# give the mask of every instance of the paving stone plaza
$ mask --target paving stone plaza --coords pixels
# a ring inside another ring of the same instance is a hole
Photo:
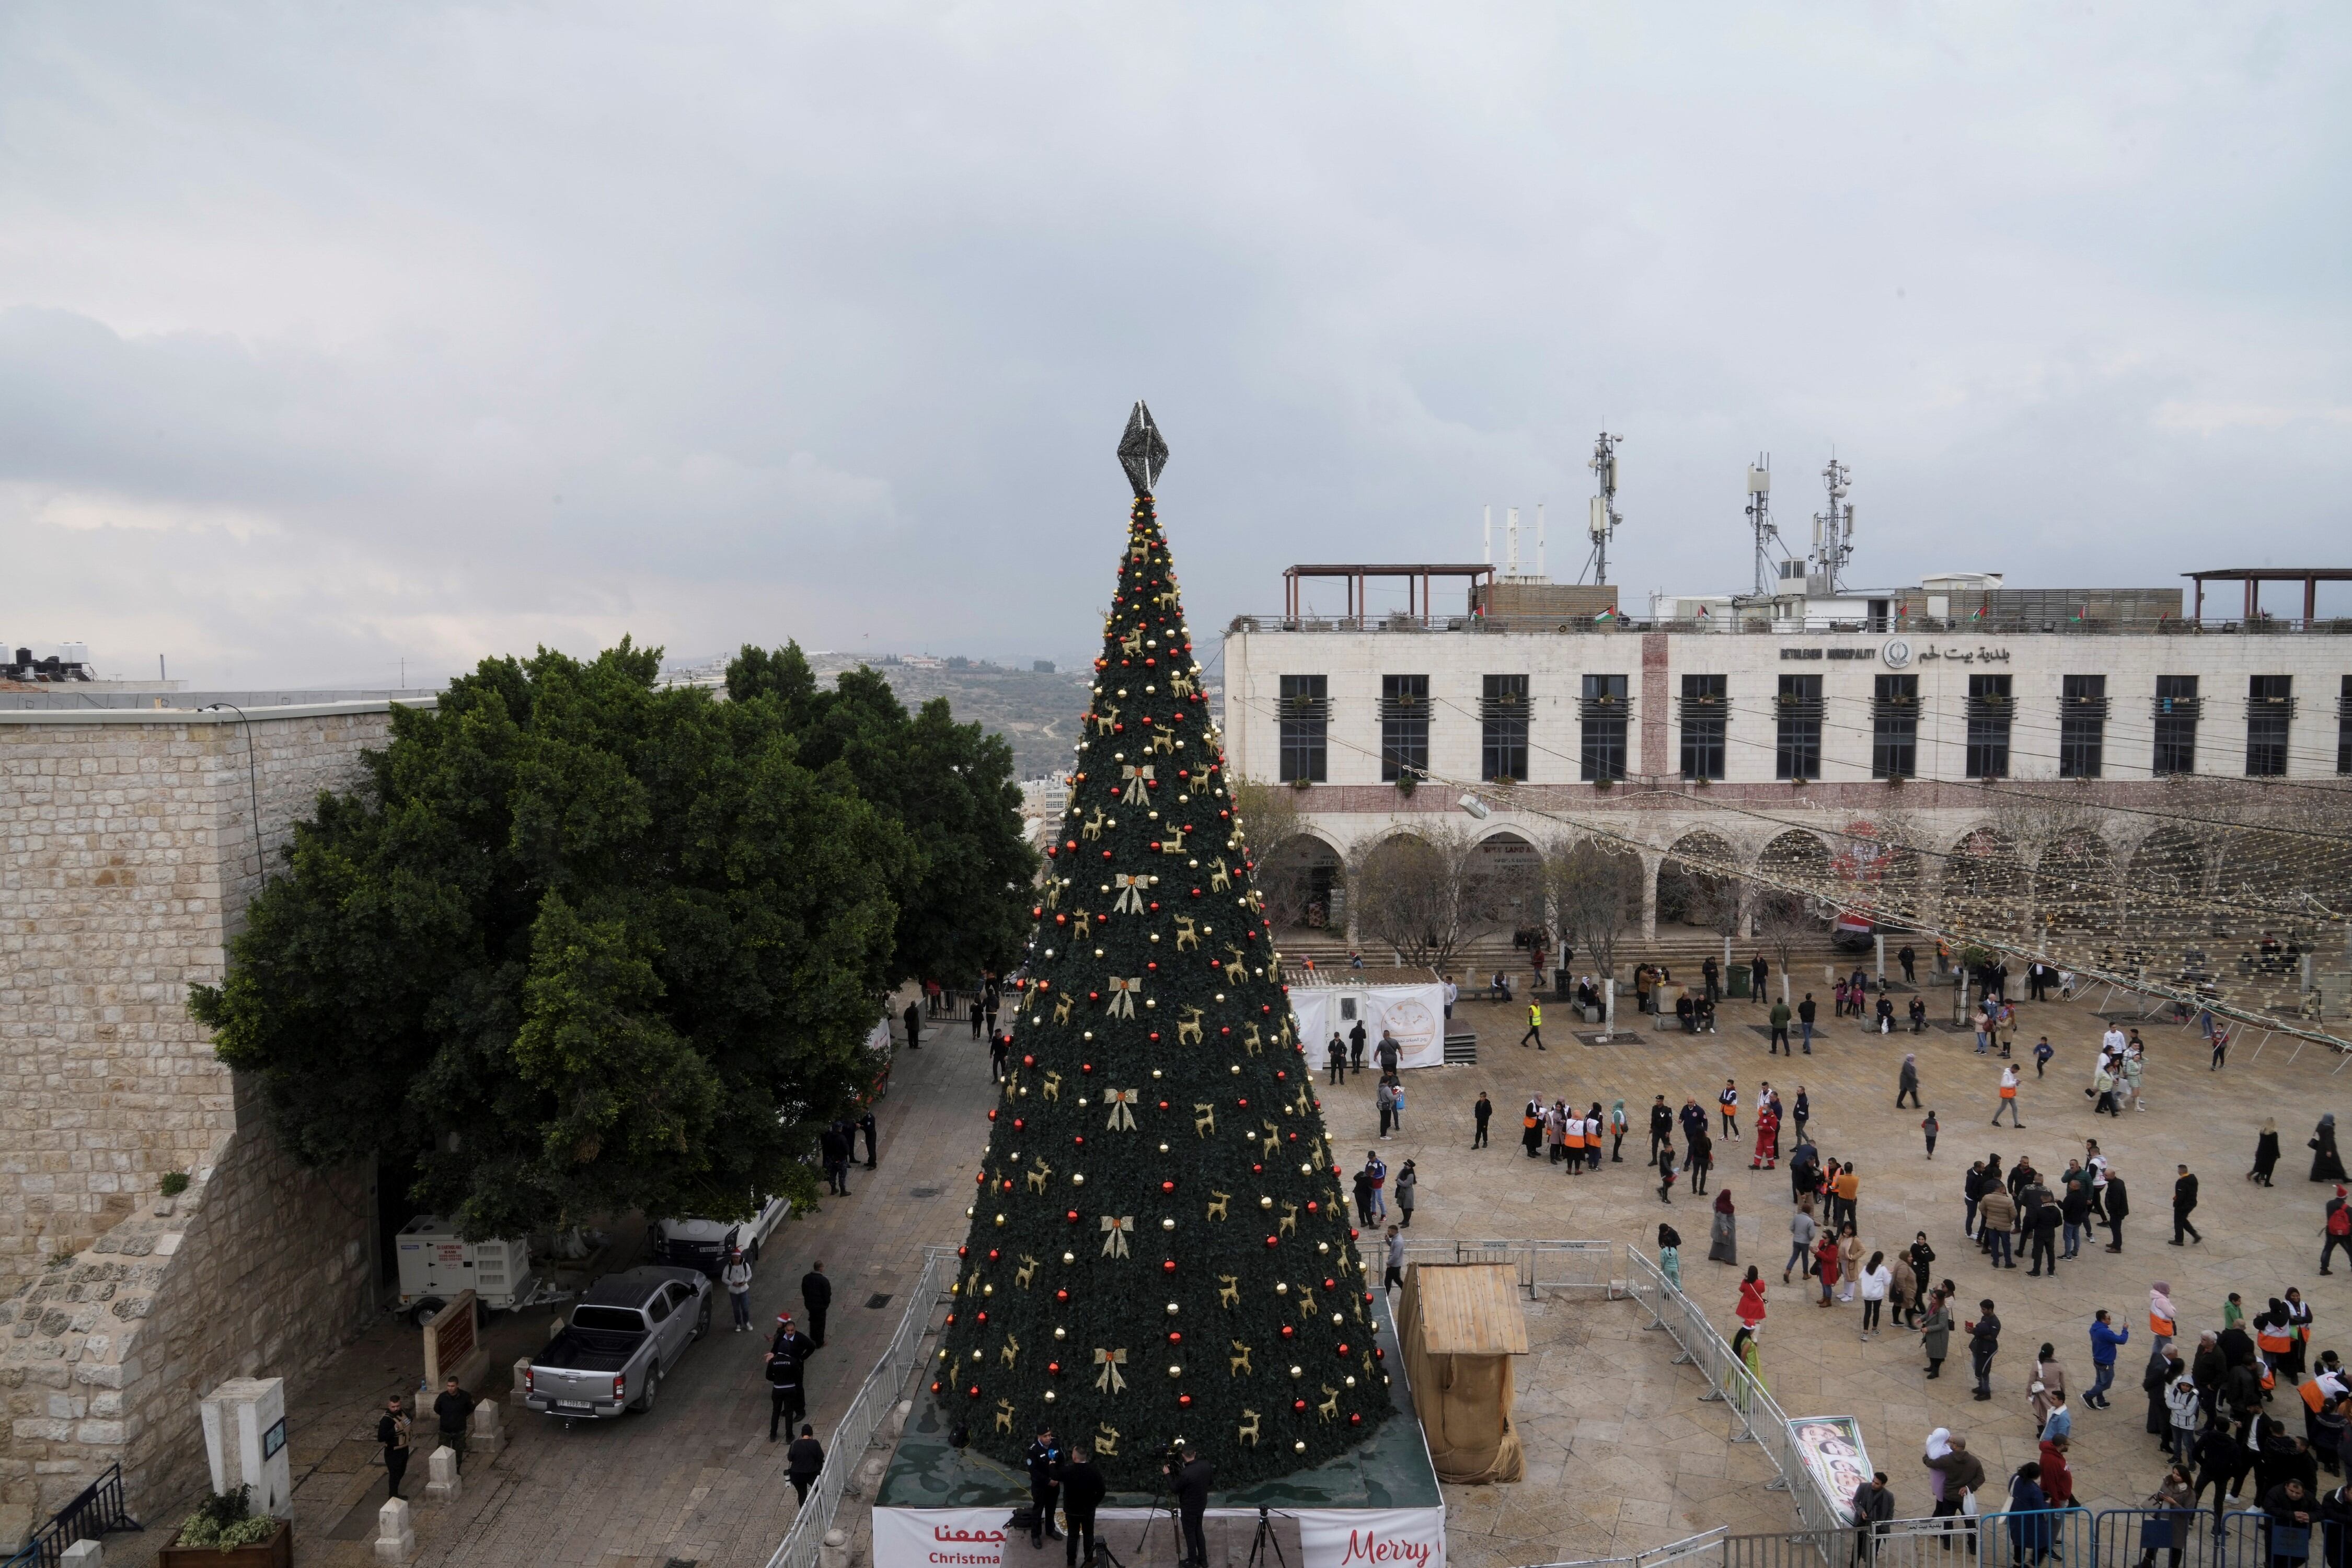
[[[1412,1239],[1592,1237],[1650,1248],[1662,1215],[1682,1231],[1685,1288],[1727,1332],[1743,1266],[1759,1263],[1772,1287],[1762,1340],[1767,1384],[1789,1415],[1853,1415],[1904,1514],[1927,1511],[1918,1452],[1935,1426],[1966,1435],[1996,1476],[2034,1456],[2024,1389],[2033,1350],[2052,1342],[2075,1391],[2091,1380],[2085,1325],[2099,1305],[2132,1330],[2110,1413],[2076,1409],[2073,1465],[2089,1506],[2137,1504],[2161,1473],[2139,1392],[2149,1282],[2170,1283],[2189,1343],[2234,1289],[2252,1309],[2295,1284],[2316,1307],[2315,1347],[2332,1346],[2352,1285],[2315,1276],[2323,1187],[2305,1182],[2309,1127],[2337,1099],[2339,1058],[2285,1041],[2242,1043],[2218,1074],[2193,1032],[2151,1022],[2143,1110],[2098,1119],[2083,1092],[2102,1020],[2077,1004],[2023,1005],[2020,1051],[2046,1031],[2058,1052],[2043,1079],[2025,1069],[2021,1130],[1990,1127],[2000,1067],[1948,1029],[1882,1038],[1840,1024],[1822,1030],[1812,1058],[1770,1058],[1744,1003],[1727,1005],[1723,1034],[1693,1039],[1648,1028],[1601,1047],[1548,1031],[1549,1051],[1518,1047],[1518,1014],[1465,1003],[1456,1017],[1480,1034],[1480,1064],[1412,1073],[1402,1131],[1379,1140],[1369,1074],[1325,1094],[1325,1114],[1351,1168],[1375,1145],[1392,1168],[1412,1158],[1421,1180]],[[1722,1523],[1739,1532],[1787,1527],[1790,1509],[1759,1446],[1730,1442],[1735,1418],[1629,1300],[1580,1295],[1530,1304],[1531,1352],[1515,1370],[1528,1475],[1517,1485],[1448,1488],[1450,1554],[1466,1568],[1489,1568],[1627,1553]],[[655,1414],[567,1429],[509,1408],[506,1451],[471,1461],[457,1503],[416,1507],[421,1562],[431,1564],[762,1564],[793,1516],[780,1447],[767,1444],[759,1337],[722,1328],[688,1354]],[[828,1345],[812,1368],[812,1420],[825,1434],[887,1338],[927,1245],[957,1236],[990,1091],[984,1054],[958,1025],[899,1060],[881,1111],[881,1167],[777,1237],[753,1296],[764,1325],[819,1256],[837,1284]],[[1925,1229],[1967,1307],[1990,1295],[2005,1326],[1991,1403],[1973,1403],[1958,1343],[1941,1381],[1927,1382],[1916,1336],[1895,1330],[1863,1343],[1858,1303],[1819,1309],[1801,1282],[1780,1285],[1790,1210],[1786,1173],[1747,1170],[1755,1092],[1769,1079],[1790,1101],[1803,1085],[1822,1150],[1856,1163],[1864,1245],[1893,1247]],[[390,1389],[415,1387],[409,1330],[377,1329],[291,1396],[297,1522],[306,1563],[365,1563],[384,1483],[373,1442],[373,1410]],[[1989,1267],[1961,1236],[1960,1183],[1969,1160],[1990,1150],[2058,1172],[2095,1136],[2134,1192],[2122,1256],[2088,1247],[2053,1280]],[[1707,1203],[1682,1192],[1664,1208],[1641,1160],[1650,1096],[1712,1098],[1729,1076],[1742,1090],[1741,1141],[1721,1140],[1716,1182],[1738,1205],[1741,1269],[1706,1261]],[[1533,1096],[1626,1103],[1635,1124],[1625,1162],[1578,1178],[1521,1153],[1518,1109]],[[2202,1179],[2201,1246],[2168,1247],[2172,1166],[2185,1160]],[[1925,1158],[1916,1110],[1893,1109],[1896,1069],[1906,1050],[1917,1050],[1926,1099],[1943,1123],[1936,1159]],[[2263,1120],[2277,1117],[2286,1153],[2273,1190],[2242,1182]],[[501,1366],[545,1337],[548,1312],[499,1321],[490,1344]],[[1471,1104],[1483,1089],[1497,1107],[1491,1148],[1471,1150]],[[110,1537],[109,1562],[147,1562],[163,1533]]]

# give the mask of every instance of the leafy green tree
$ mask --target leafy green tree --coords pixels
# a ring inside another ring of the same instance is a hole
[[[867,667],[843,672],[832,690],[822,689],[796,642],[771,653],[746,645],[728,670],[729,695],[740,705],[772,705],[799,742],[801,761],[813,769],[839,768],[859,793],[903,827],[916,851],[915,864],[896,889],[899,905],[893,976],[965,984],[984,970],[1002,972],[1014,962],[1030,930],[1026,910],[1039,862],[1020,834],[1020,791],[1009,744],[974,724],[957,724],[944,698],[933,700],[910,715],[881,676]]]
[[[702,690],[656,689],[659,654],[624,643],[585,664],[555,653],[486,661],[428,710],[395,709],[391,741],[352,794],[322,795],[233,942],[223,984],[193,988],[191,1012],[214,1029],[222,1059],[259,1075],[283,1139],[299,1158],[316,1164],[414,1151],[420,1175],[409,1196],[477,1236],[509,1235],[613,1211],[742,1215],[758,1194],[815,1194],[804,1156],[821,1122],[851,1108],[874,1072],[863,1046],[890,980],[898,914],[894,894],[919,864],[911,837],[838,771],[807,766],[780,704],[719,702]]]

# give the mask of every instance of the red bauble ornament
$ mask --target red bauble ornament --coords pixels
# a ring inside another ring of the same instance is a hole
[[[1181,1331],[1172,1331],[1168,1335],[1169,1343],[1179,1344],[1182,1340]]]
[[[942,1392],[942,1384],[935,1380],[930,1385],[930,1390],[935,1395]]]
[[[1056,1290],[1056,1301],[1066,1303],[1069,1299],[1069,1292],[1066,1287]]]
[[[1087,1074],[1090,1074],[1092,1069],[1090,1063],[1082,1063],[1081,1069],[1082,1073]]]
[[[992,1262],[998,1260],[1000,1257],[999,1249],[992,1248],[988,1253],[988,1259]]]
[[[992,1121],[997,1119],[997,1110],[992,1108],[987,1113],[987,1118]]]
[[[1337,1354],[1343,1359],[1349,1354],[1349,1347],[1347,1343],[1343,1342],[1337,1346]]]
[[[1189,1408],[1192,1402],[1192,1396],[1188,1394],[1179,1395],[1178,1402],[1181,1408]]]
[[[1036,1064],[1034,1055],[1024,1055],[1023,1061],[1024,1067],[1034,1068]]]
[[[1294,1328],[1288,1324],[1284,1324],[1280,1331],[1281,1337],[1286,1340],[1294,1337]]]
[[[1360,1426],[1362,1418],[1360,1413],[1355,1413],[1351,1412],[1349,1418],[1350,1426]]]
[[[1276,1236],[1269,1235],[1265,1239],[1265,1244],[1270,1249],[1278,1247],[1278,1239]]]
[[[971,1398],[977,1399],[981,1396],[981,1389],[976,1384],[968,1387],[968,1394]]]
[[[1295,1412],[1304,1412],[1307,1408],[1307,1402],[1301,1398],[1294,1400],[1293,1408]]]
[[[968,1247],[963,1246],[960,1246],[957,1249],[957,1253],[960,1258],[968,1257],[969,1253]]]
[[[1079,1217],[1077,1211],[1067,1211],[1066,1217],[1069,1223],[1076,1224]]]
[[[1163,1261],[1163,1272],[1172,1274],[1176,1268],[1175,1261],[1171,1258]]]

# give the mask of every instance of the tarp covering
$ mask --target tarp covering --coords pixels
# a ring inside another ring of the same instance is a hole
[[[1517,1268],[1509,1264],[1408,1265],[1396,1318],[1413,1400],[1439,1479],[1461,1484],[1518,1481],[1524,1474],[1523,1448],[1512,1419],[1514,1384],[1510,1345],[1524,1351],[1529,1342],[1516,1291]],[[1464,1343],[1495,1347],[1494,1353],[1450,1352],[1439,1347]]]
[[[1359,1018],[1368,1031],[1367,1064],[1385,1027],[1401,1046],[1400,1068],[1407,1069],[1444,1065],[1444,1006],[1443,985],[1425,977],[1420,984],[1348,984],[1345,972],[1332,972],[1328,979],[1293,987],[1290,997],[1301,1040],[1307,1045],[1309,1060],[1319,1069],[1329,1036],[1334,1030],[1345,1037]]]

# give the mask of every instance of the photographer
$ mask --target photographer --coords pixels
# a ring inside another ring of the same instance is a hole
[[[1213,1478],[1213,1468],[1189,1447],[1177,1451],[1182,1464],[1179,1469],[1173,1457],[1164,1469],[1171,1478],[1183,1539],[1186,1568],[1205,1568],[1207,1558],[1202,1522]]]

